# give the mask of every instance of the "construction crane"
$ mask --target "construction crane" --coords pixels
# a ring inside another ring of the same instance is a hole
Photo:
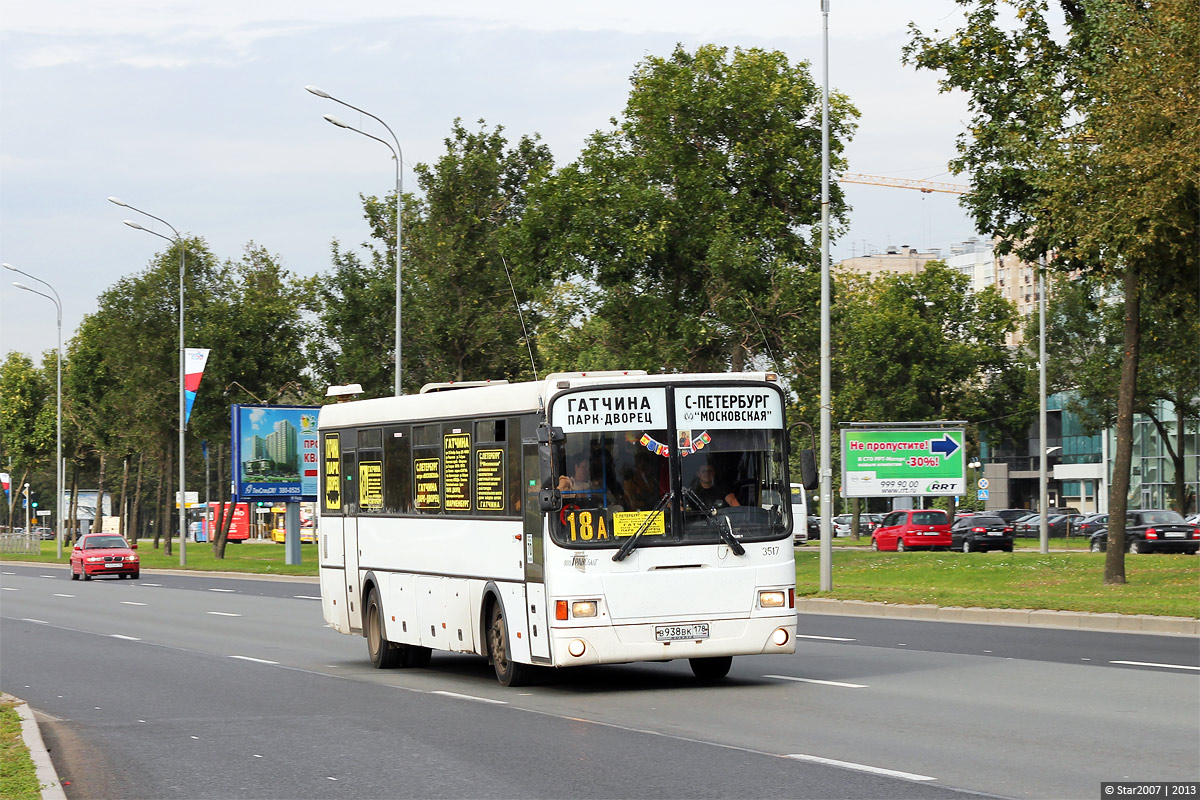
[[[970,186],[966,185],[914,179],[895,178],[854,173],[847,173],[842,174],[837,180],[842,183],[852,183],[888,186],[899,188],[915,189],[925,193],[939,192],[955,194],[967,194],[972,191]]]

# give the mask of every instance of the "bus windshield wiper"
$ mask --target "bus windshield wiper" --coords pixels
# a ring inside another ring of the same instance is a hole
[[[661,514],[665,504],[672,494],[668,491],[660,499],[654,508],[639,527],[635,533],[624,543],[612,557],[612,561],[623,561],[635,548],[639,539],[648,528],[654,519],[656,514]]]
[[[732,524],[728,517],[724,518],[727,528],[712,521],[711,517],[716,514],[715,508],[707,506],[699,496],[692,490],[684,487],[684,495],[704,511],[701,518],[710,526],[715,528],[720,538],[728,544],[730,548],[737,556],[745,555],[745,549],[736,538],[732,531]]]

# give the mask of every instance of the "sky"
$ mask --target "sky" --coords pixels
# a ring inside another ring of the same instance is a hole
[[[0,359],[13,350],[39,357],[57,346],[56,304],[11,285],[14,280],[61,299],[63,348],[103,291],[145,269],[167,242],[121,224],[131,218],[168,237],[171,229],[105,200],[112,195],[169,223],[184,235],[203,237],[218,258],[237,260],[250,241],[269,250],[294,275],[328,272],[333,239],[350,248],[369,239],[359,194],[382,196],[395,189],[395,165],[384,145],[323,121],[326,113],[387,139],[374,121],[304,90],[311,84],[388,122],[402,146],[405,191],[417,189],[412,167],[441,157],[454,119],[502,126],[510,142],[539,133],[560,167],[575,159],[588,136],[622,114],[635,66],[647,56],[668,56],[678,42],[691,51],[702,44],[781,50],[791,62],[808,61],[818,86],[822,80],[821,0],[743,0],[734,4],[700,0],[492,0],[202,0],[0,0],[0,260],[43,282],[0,270]],[[860,110],[859,130],[845,152],[852,173],[964,183],[946,170],[968,115],[963,95],[938,93],[937,76],[900,63],[910,21],[926,32],[954,29],[957,11],[952,0],[832,0],[829,16],[829,82]],[[830,247],[833,261],[898,245],[942,251],[976,234],[956,195],[847,183],[849,229]]]

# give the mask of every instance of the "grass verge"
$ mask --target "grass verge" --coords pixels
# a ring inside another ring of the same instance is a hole
[[[34,765],[23,739],[20,718],[15,709],[15,702],[5,700],[0,702],[0,796],[9,800],[39,800],[41,792]]]
[[[819,552],[808,548],[796,551],[798,594],[839,599],[946,606],[1061,610],[1100,613],[1144,614],[1200,618],[1200,556],[1158,554],[1126,557],[1126,585],[1103,585],[1104,553],[1083,552],[1050,553],[1045,555],[1035,552],[994,553],[918,552],[899,553],[836,549],[833,555],[833,592],[819,592]]]
[[[177,541],[173,542],[172,552],[168,556],[162,547],[155,549],[151,540],[139,540],[137,552],[143,569],[177,569],[300,576],[316,576],[318,572],[316,546],[311,544],[301,545],[301,564],[286,565],[285,546],[271,542],[248,542],[227,544],[224,559],[216,559],[210,544],[188,542],[186,550],[187,565],[181,568]],[[69,564],[70,549],[65,546],[61,560],[55,557],[56,543],[52,541],[41,541],[41,554],[2,554],[0,560],[48,563]]]
[[[819,593],[819,555],[817,542],[796,551],[798,594],[889,603],[998,608],[1027,608],[1104,613],[1144,614],[1200,618],[1200,557],[1179,555],[1126,556],[1127,584],[1114,586],[1103,585],[1104,554],[1073,551],[1039,554],[1034,541],[1013,553],[910,552],[906,553],[874,552],[866,548],[842,548],[842,539],[834,553],[833,592]],[[317,552],[314,545],[302,545],[301,564],[285,565],[285,546],[272,543],[228,544],[225,559],[216,559],[209,544],[188,543],[186,570],[305,576],[317,575]],[[138,551],[145,569],[180,569],[178,551],[168,555],[143,540]],[[56,560],[54,542],[42,542],[42,555],[2,555],[2,560],[67,564],[69,553]]]

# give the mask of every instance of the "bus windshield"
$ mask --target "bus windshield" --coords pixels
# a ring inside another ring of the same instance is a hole
[[[553,424],[563,429],[563,438],[555,443],[552,457],[555,486],[562,495],[562,509],[552,517],[550,529],[556,541],[568,547],[618,547],[637,534],[640,546],[716,543],[734,538],[749,541],[775,540],[791,533],[790,494],[787,474],[780,398],[774,387],[744,386],[651,388],[624,391],[592,390],[559,396],[553,406]],[[668,394],[673,401],[674,417],[667,418]]]

